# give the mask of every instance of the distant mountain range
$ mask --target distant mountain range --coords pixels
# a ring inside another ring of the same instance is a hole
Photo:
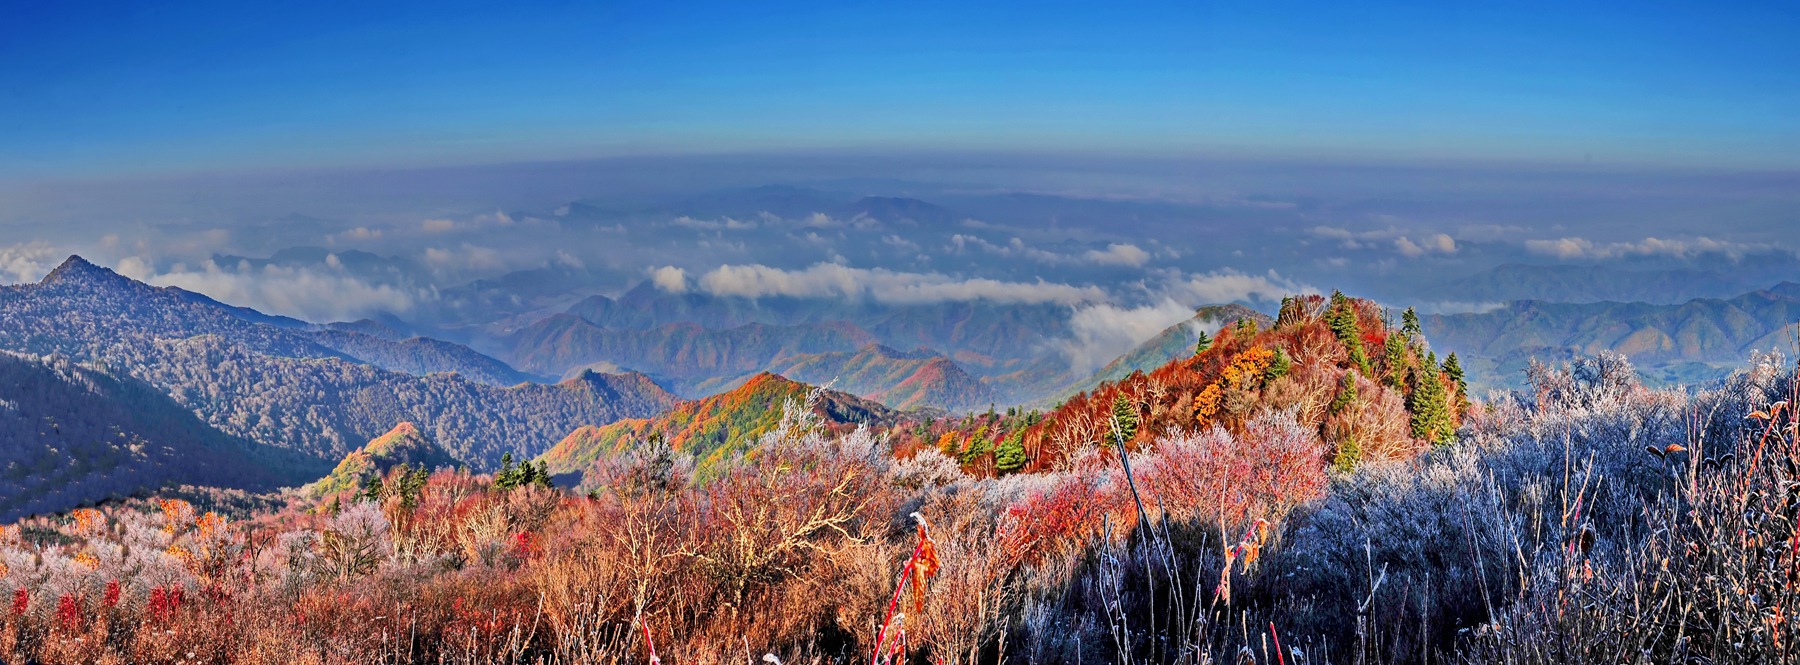
[[[1655,304],[1677,304],[1700,298],[1730,298],[1782,280],[1800,278],[1800,266],[1795,265],[1792,254],[1765,253],[1745,256],[1737,264],[1718,268],[1666,267],[1624,267],[1552,264],[1546,265],[1504,264],[1467,277],[1424,286],[1425,297],[1446,302],[1473,303],[1509,302],[1519,300],[1566,303],[1639,302]]]
[[[677,400],[643,375],[582,373],[556,385],[528,384],[500,388],[471,378],[510,383],[519,376],[504,364],[459,346],[432,340],[394,342],[375,336],[274,321],[179,289],[150,287],[73,256],[38,283],[0,288],[0,349],[60,357],[103,366],[110,372],[145,382],[227,437],[303,453],[316,459],[335,460],[402,421],[416,422],[457,458],[478,468],[493,467],[509,449],[533,456],[577,426],[656,414]]]
[[[540,457],[554,476],[582,472],[602,458],[642,444],[652,436],[661,436],[675,449],[693,455],[703,470],[752,448],[756,441],[780,422],[783,406],[790,401],[803,402],[814,387],[770,374],[760,374],[731,391],[698,400],[687,401],[654,418],[628,419],[601,426],[589,426],[576,429]],[[843,426],[893,424],[901,415],[878,403],[835,391],[823,391],[815,409],[827,423]]]
[[[505,356],[527,371],[555,376],[584,368],[624,368],[644,372],[680,394],[696,398],[732,388],[758,372],[773,372],[802,381],[834,384],[837,388],[899,408],[936,408],[956,411],[1034,399],[1074,380],[1064,359],[1048,347],[1069,326],[1066,306],[962,302],[907,305],[883,305],[823,299],[723,297],[697,293],[667,293],[646,282],[616,298],[595,295],[576,304],[566,313],[550,316],[516,330],[501,340]]]
[[[855,352],[833,352],[807,355],[786,359],[773,365],[771,371],[789,379],[817,385],[828,385],[833,389],[865,397],[899,409],[937,408],[958,412],[977,410],[994,405],[1000,399],[994,391],[955,362],[927,349],[905,352],[877,344],[871,344]]]
[[[1698,383],[1718,378],[1741,366],[1752,351],[1778,351],[1792,355],[1795,350],[1796,323],[1800,321],[1800,284],[1786,283],[1726,299],[1696,299],[1674,305],[1610,302],[1575,304],[1522,300],[1487,312],[1425,316],[1424,328],[1441,352],[1456,351],[1468,360],[1471,377],[1481,377],[1480,387],[1519,387],[1524,383],[1524,367],[1533,359],[1550,362],[1606,351],[1622,353],[1633,361],[1647,380],[1657,384]]]

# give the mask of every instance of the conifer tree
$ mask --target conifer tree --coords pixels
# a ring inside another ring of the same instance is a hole
[[[1239,339],[1247,340],[1255,336],[1258,331],[1258,325],[1256,320],[1250,317],[1244,317],[1237,320],[1235,336]]]
[[[1027,461],[1026,452],[1023,442],[1024,430],[1018,429],[1008,434],[994,452],[995,468],[998,473],[1003,474],[1014,472],[1024,467]]]
[[[1118,441],[1128,442],[1132,441],[1136,433],[1138,424],[1138,415],[1134,406],[1125,395],[1120,394],[1115,397],[1113,405],[1113,422]]]
[[[1327,322],[1336,337],[1346,348],[1351,362],[1365,374],[1372,374],[1370,363],[1361,341],[1361,332],[1354,304],[1340,292],[1334,291],[1331,300],[1331,306],[1327,314]]]
[[[1328,408],[1329,415],[1335,415],[1341,412],[1357,399],[1358,395],[1356,386],[1357,370],[1351,369],[1345,373],[1340,380],[1337,392]]]
[[[1419,338],[1422,334],[1422,329],[1420,321],[1415,311],[1412,307],[1408,307],[1403,313],[1403,318],[1402,333],[1411,338]]]
[[[1411,428],[1413,436],[1439,445],[1449,443],[1454,436],[1447,398],[1435,363],[1424,363],[1412,372],[1413,386],[1407,397],[1407,406],[1412,415]]]
[[[967,448],[960,453],[958,460],[961,464],[968,465],[974,463],[994,451],[993,441],[988,437],[989,426],[984,424],[978,428],[972,437]]]
[[[1470,405],[1468,397],[1468,389],[1463,370],[1456,354],[1452,352],[1445,360],[1443,367],[1445,375],[1451,379],[1456,388],[1456,396],[1455,400],[1456,414],[1460,417],[1466,414]]]
[[[1212,346],[1212,340],[1204,330],[1199,331],[1195,349],[1195,355],[1197,356],[1203,353]]]
[[[1386,366],[1385,383],[1396,390],[1403,388],[1407,374],[1407,350],[1406,337],[1404,333],[1390,335],[1385,343],[1384,364]]]
[[[1300,297],[1284,295],[1275,326],[1276,329],[1284,329],[1299,324],[1303,317],[1303,302]]]
[[[1332,462],[1333,469],[1342,473],[1351,473],[1361,461],[1362,453],[1359,445],[1352,434],[1338,442],[1338,446]]]
[[[1282,349],[1276,348],[1273,352],[1273,357],[1268,367],[1265,371],[1265,381],[1272,381],[1280,378],[1288,374],[1291,369],[1291,359]]]

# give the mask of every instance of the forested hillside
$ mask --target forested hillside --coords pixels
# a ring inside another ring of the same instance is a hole
[[[926,349],[908,352],[877,344],[872,344],[854,352],[831,352],[787,358],[772,364],[769,371],[796,381],[818,385],[829,385],[832,389],[868,398],[898,409],[936,408],[957,412],[981,409],[1000,401],[1000,397],[990,388],[953,361]]]
[[[655,438],[684,455],[693,456],[703,468],[717,466],[750,449],[751,445],[781,421],[785,404],[805,403],[815,388],[771,374],[760,374],[730,392],[684,403],[654,418],[623,420],[606,426],[577,428],[540,458],[553,474],[590,471],[593,463],[631,451]],[[840,429],[862,425],[883,427],[898,423],[899,414],[879,404],[836,391],[820,391],[809,405],[823,424]]]
[[[1453,355],[1440,359],[1427,343],[1412,309],[1402,313],[1400,326],[1391,325],[1388,312],[1371,301],[1335,295],[1285,298],[1278,318],[1266,327],[1252,316],[1197,338],[1190,356],[1148,371],[1139,371],[1075,396],[1047,412],[1013,410],[943,420],[908,430],[901,449],[936,449],[972,472],[990,474],[1061,468],[1093,450],[1122,442],[1133,450],[1159,437],[1183,432],[1204,434],[1214,429],[1237,435],[1263,417],[1284,416],[1325,444],[1317,460],[1347,471],[1367,462],[1407,459],[1450,440],[1469,404],[1459,359]]]
[[[323,466],[282,451],[265,449],[220,433],[153,388],[134,379],[56,359],[0,352],[0,520],[12,520],[26,514],[67,510],[81,504],[156,490],[179,483],[267,489],[314,474]]]

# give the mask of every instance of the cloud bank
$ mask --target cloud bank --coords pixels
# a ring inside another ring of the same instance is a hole
[[[266,313],[289,316],[316,322],[359,319],[380,312],[403,314],[435,295],[428,290],[410,290],[390,285],[376,285],[330,269],[299,268],[271,265],[246,270],[207,261],[196,269],[178,265],[167,271],[156,271],[150,262],[138,257],[131,257],[119,262],[119,273],[156,286],[172,286],[204,294],[225,303],[253,308]]]
[[[1095,286],[1080,286],[1042,281],[1030,282],[1005,281],[982,278],[962,279],[939,273],[903,272],[880,268],[866,269],[831,263],[820,263],[801,270],[786,270],[759,264],[721,266],[700,276],[696,282],[699,290],[715,295],[753,298],[776,297],[865,299],[890,304],[915,304],[982,300],[1005,303],[1074,305],[1102,301],[1107,298],[1106,292]]]

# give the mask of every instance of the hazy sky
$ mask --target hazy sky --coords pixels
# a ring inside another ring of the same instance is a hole
[[[256,168],[414,166],[643,154],[822,149],[1068,150],[1093,152],[1669,164],[1756,169],[1800,167],[1800,5],[1790,2],[1483,3],[1201,2],[1150,3],[960,2],[491,3],[435,2],[396,8],[366,2],[92,3],[14,0],[0,27],[0,179],[14,182]]]

